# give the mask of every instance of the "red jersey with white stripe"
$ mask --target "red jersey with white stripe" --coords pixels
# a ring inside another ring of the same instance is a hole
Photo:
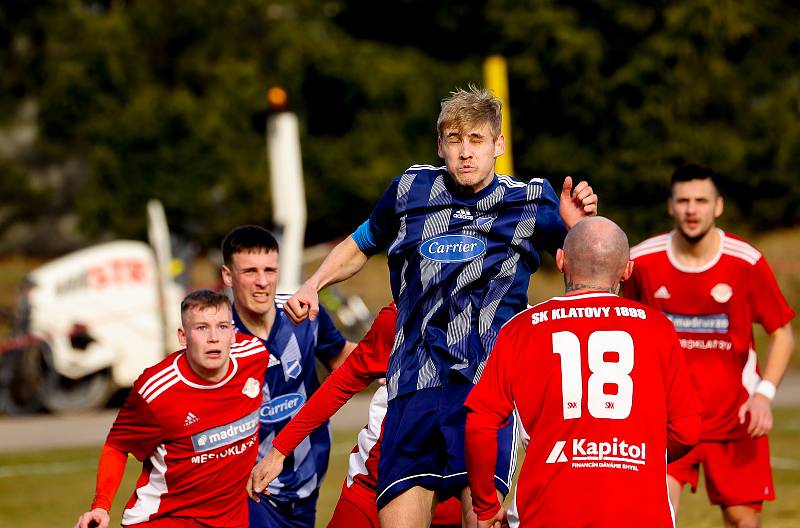
[[[607,293],[589,293],[552,299],[518,314],[502,328],[484,372],[464,404],[468,408],[466,450],[473,505],[480,519],[485,519],[499,509],[492,475],[496,456],[496,434],[516,410],[530,440],[517,485],[517,503],[521,525],[552,526],[667,527],[673,525],[665,480],[668,431],[692,415],[693,431],[681,431],[678,436],[698,436],[700,408],[693,393],[676,334],[669,321],[658,311]]]
[[[123,514],[122,525],[157,523],[161,519],[183,519],[209,527],[247,527],[248,519],[245,485],[256,460],[258,437],[258,421],[261,402],[261,385],[268,362],[267,350],[259,339],[238,334],[237,341],[231,348],[229,371],[221,381],[211,384],[191,371],[183,350],[173,353],[156,365],[145,370],[135,383],[105,442],[120,451],[131,453],[144,464],[135,490]]]
[[[749,244],[719,229],[720,247],[714,258],[703,266],[694,268],[681,265],[672,253],[671,243],[673,232],[651,238],[632,248],[630,257],[636,262],[632,276],[624,285],[624,295],[660,310],[672,321],[678,333],[693,382],[704,408],[702,439],[707,440],[728,440],[748,437],[746,424],[739,424],[738,409],[747,400],[759,381],[759,377],[752,328],[754,322],[760,323],[769,334],[788,323],[795,315],[780,291],[770,267],[759,251]]]

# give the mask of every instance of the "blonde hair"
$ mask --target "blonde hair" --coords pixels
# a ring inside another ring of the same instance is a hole
[[[438,137],[443,137],[444,129],[452,127],[462,132],[469,128],[485,124],[489,125],[494,140],[501,135],[501,101],[486,88],[479,88],[470,83],[466,90],[460,88],[452,92],[449,97],[442,100],[440,113],[437,122]]]

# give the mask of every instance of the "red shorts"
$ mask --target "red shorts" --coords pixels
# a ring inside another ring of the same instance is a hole
[[[328,524],[328,528],[379,528],[378,513],[375,496],[375,490],[364,485],[359,480],[355,480],[349,488],[345,483],[331,519]]]
[[[343,485],[341,494],[334,511],[331,519],[328,524],[328,528],[379,528],[378,513],[375,495],[375,490],[370,488],[356,479],[351,486]],[[457,498],[451,498],[436,506],[431,526],[461,526],[461,501]]]
[[[668,465],[667,473],[682,484],[691,484],[692,492],[696,492],[700,465],[702,464],[709,500],[713,504],[725,507],[739,505],[746,505],[760,511],[762,502],[766,500],[774,500],[775,496],[770,463],[768,439],[765,435],[755,439],[749,438],[731,441],[702,441],[684,457]]]
[[[443,502],[439,503],[434,511],[431,526],[448,527],[462,527],[462,503],[458,497],[451,497]]]

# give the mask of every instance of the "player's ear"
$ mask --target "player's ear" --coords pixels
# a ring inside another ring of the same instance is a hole
[[[500,134],[495,142],[494,149],[494,157],[497,158],[505,153],[505,140],[504,135]]]
[[[444,159],[444,152],[443,148],[442,137],[441,136],[437,136],[437,152],[439,157],[443,159]]]
[[[635,265],[634,261],[630,260],[629,260],[626,265],[621,278],[621,281],[624,281],[628,279],[632,274]]]
[[[558,247],[556,254],[556,259],[555,257],[557,267],[559,271],[559,272],[564,273],[564,253],[563,249],[559,248]]]
[[[724,200],[722,196],[717,196],[715,203],[714,211],[715,219],[720,217],[722,215],[724,208]]]
[[[232,288],[232,273],[230,269],[227,265],[223,265],[221,269],[221,275],[224,283],[226,287]]]
[[[179,344],[183,347],[187,347],[187,341],[185,332],[183,328],[179,327],[177,331],[177,335]]]

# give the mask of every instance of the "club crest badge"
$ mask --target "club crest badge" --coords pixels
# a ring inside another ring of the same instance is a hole
[[[254,398],[260,395],[260,386],[259,381],[251,377],[247,379],[242,390],[243,394],[250,398]]]
[[[717,283],[711,290],[711,295],[713,299],[719,303],[726,303],[732,296],[733,292],[732,288],[729,284],[725,283]]]

